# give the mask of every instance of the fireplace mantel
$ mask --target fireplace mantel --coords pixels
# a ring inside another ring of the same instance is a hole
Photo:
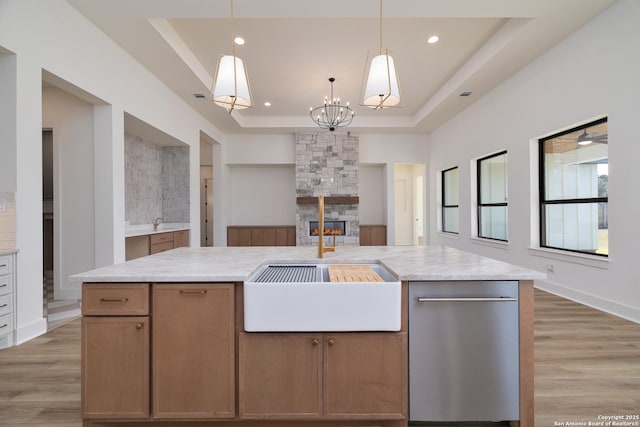
[[[325,205],[335,204],[350,205],[355,205],[359,204],[359,196],[325,196],[324,201]],[[295,202],[299,205],[318,205],[318,197],[297,197]]]

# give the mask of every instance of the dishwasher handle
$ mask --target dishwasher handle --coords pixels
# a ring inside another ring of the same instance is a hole
[[[518,301],[517,297],[447,297],[437,298],[418,297],[417,302],[476,302],[509,302]]]

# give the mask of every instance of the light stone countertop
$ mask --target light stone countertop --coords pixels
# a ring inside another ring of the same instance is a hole
[[[71,280],[87,282],[243,282],[264,262],[323,263],[379,262],[390,270],[401,280],[447,281],[464,280],[545,280],[547,274],[448,247],[436,246],[417,247],[409,246],[338,246],[335,252],[325,254],[325,259],[317,259],[317,246],[300,247],[232,247],[180,248],[118,264],[104,267],[71,276]]]
[[[161,223],[155,231],[153,224],[147,224],[131,225],[125,226],[125,238],[130,237],[142,236],[176,231],[187,230],[191,227],[189,223]]]

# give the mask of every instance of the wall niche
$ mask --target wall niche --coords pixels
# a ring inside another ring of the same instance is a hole
[[[158,217],[162,217],[165,223],[189,223],[189,146],[173,146],[159,145],[142,137],[125,132],[125,220],[131,225],[148,224]]]

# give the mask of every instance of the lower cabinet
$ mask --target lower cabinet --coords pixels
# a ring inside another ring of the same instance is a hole
[[[83,304],[81,374],[82,418],[86,420],[189,419],[233,418],[235,414],[235,301],[233,284],[111,284],[85,283],[83,287]]]
[[[205,285],[201,284],[158,284],[153,286],[153,341],[152,375],[153,417],[157,419],[189,419],[232,418],[235,414],[235,387],[234,284]]]
[[[405,332],[393,333],[366,332],[362,333],[299,333],[241,333],[239,343],[239,405],[241,418],[295,418],[396,419],[400,420],[406,418],[407,411],[406,374],[406,336]]]
[[[115,285],[84,284],[83,289],[83,305],[81,361],[82,376],[81,409],[83,419],[128,419],[147,418],[149,414],[149,380],[150,376],[149,357],[150,327],[148,307],[148,285]]]
[[[239,344],[239,410],[241,418],[285,418],[318,417],[322,416],[322,334],[240,333]]]

